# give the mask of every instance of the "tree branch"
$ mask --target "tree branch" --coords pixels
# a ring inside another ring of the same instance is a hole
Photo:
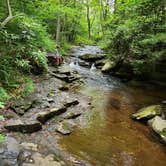
[[[3,27],[13,18],[12,13],[11,6],[10,5],[10,1],[8,0],[6,0],[7,5],[8,15],[6,18],[0,25]]]

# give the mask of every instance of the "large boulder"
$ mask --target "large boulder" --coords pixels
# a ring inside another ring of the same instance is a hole
[[[154,132],[156,132],[160,137],[165,144],[166,142],[166,120],[164,120],[160,117],[159,116],[155,116],[154,118],[148,121],[149,126],[150,125]]]
[[[152,118],[157,115],[161,115],[161,106],[159,105],[150,105],[152,106],[145,107],[141,109],[136,113],[135,112],[132,116],[132,118],[137,120],[144,119],[148,119]]]
[[[10,131],[14,131],[26,133],[30,133],[35,132],[41,129],[42,129],[42,127],[40,123],[40,122],[32,120],[26,119],[25,120],[21,119],[10,119],[12,120],[8,120],[4,126],[4,128]]]
[[[85,54],[79,57],[79,58],[86,61],[93,62],[97,60],[100,60],[106,57],[105,56],[104,54]]]
[[[0,142],[0,165],[3,166],[18,166],[20,164],[19,161],[19,157],[22,151],[21,146],[19,144],[15,139],[16,138],[10,137],[6,137],[4,141],[5,142]]]
[[[103,72],[110,72],[112,68],[116,67],[115,66],[115,63],[111,61],[107,61],[104,65],[101,70]]]

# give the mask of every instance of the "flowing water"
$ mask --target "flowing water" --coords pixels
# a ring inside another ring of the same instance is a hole
[[[115,78],[113,77],[101,74],[95,67],[93,63],[91,69],[84,68],[78,65],[78,57],[86,53],[90,53],[94,54],[103,52],[100,49],[94,46],[86,46],[84,47],[77,47],[72,50],[72,57],[70,65],[71,68],[78,71],[83,76],[87,78],[84,86],[80,87],[79,91],[85,95],[93,97],[93,103],[94,109],[88,110],[80,120],[81,124],[73,133],[67,136],[63,136],[59,141],[60,144],[65,150],[83,160],[88,161],[90,165],[99,166],[166,166],[166,148],[153,137],[152,133],[146,124],[145,124],[131,120],[130,115],[142,107],[152,104],[157,104],[165,99],[166,89],[146,84],[135,82],[128,84],[124,84]]]

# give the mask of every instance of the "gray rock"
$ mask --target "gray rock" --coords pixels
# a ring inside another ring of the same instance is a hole
[[[157,115],[161,115],[161,106],[159,105],[150,105],[152,106],[145,107],[141,109],[136,113],[135,112],[132,116],[132,118],[137,120],[144,119],[148,119],[152,118]]]
[[[77,111],[75,112],[67,112],[64,118],[67,119],[74,119],[78,117],[83,113]]]
[[[52,154],[45,156],[37,152],[35,153],[31,156],[31,161],[32,159],[33,163],[24,163],[21,165],[26,166],[61,166],[66,164],[62,161],[57,161],[55,160],[56,156]]]
[[[90,63],[88,62],[82,61],[78,61],[78,64],[81,66],[86,67],[90,67]]]
[[[44,123],[55,116],[57,116],[63,113],[67,110],[65,107],[60,107],[62,108],[54,108],[48,111],[44,111],[37,114],[37,120],[38,120],[42,123]]]
[[[35,101],[31,101],[27,103],[23,101],[19,103],[17,103],[15,104],[10,107],[10,108],[16,112],[16,113],[20,115],[24,115],[25,111],[26,112],[31,108],[32,108]]]
[[[27,119],[23,120],[25,119],[10,119],[12,120],[8,120],[5,125],[4,128],[10,131],[14,131],[26,133],[30,133],[35,132],[41,129],[42,128],[41,124],[37,121]]]
[[[19,157],[22,151],[21,147],[17,141],[12,137],[6,137],[5,141],[2,143],[0,143],[0,147],[1,151],[0,156],[0,165],[3,166],[18,166],[19,164]]]
[[[78,105],[79,103],[80,102],[76,99],[72,100],[72,99],[68,101],[63,105],[66,107],[75,106],[73,105]]]
[[[72,83],[72,82],[77,80],[81,78],[80,77],[72,75],[70,76],[64,75],[66,74],[62,74],[56,73],[58,74],[51,73],[51,75],[59,79],[68,83]]]
[[[38,149],[38,145],[30,142],[24,142],[20,144],[24,149],[28,150],[37,151]]]
[[[163,120],[161,117],[157,116],[152,119],[148,121],[148,123],[151,127],[161,138],[164,143],[166,143],[166,120]]]

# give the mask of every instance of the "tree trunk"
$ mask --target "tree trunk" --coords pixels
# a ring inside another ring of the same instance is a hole
[[[87,7],[87,17],[88,31],[88,38],[91,39],[91,26],[90,17],[90,13],[89,0],[87,0],[87,5],[86,3]]]
[[[3,27],[13,18],[11,9],[10,2],[9,0],[6,0],[7,5],[8,15],[7,17],[0,25]]]
[[[60,37],[61,23],[61,15],[62,14],[58,13],[57,23],[56,36],[56,45],[59,45]],[[59,4],[61,4],[61,0],[59,0]]]

